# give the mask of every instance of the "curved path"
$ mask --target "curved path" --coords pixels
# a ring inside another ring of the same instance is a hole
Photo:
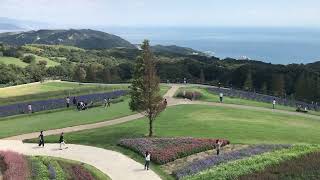
[[[159,180],[161,179],[157,174],[150,170],[146,172],[143,168],[143,165],[133,160],[122,154],[117,152],[95,147],[81,145],[67,144],[68,148],[63,150],[59,150],[59,144],[46,144],[45,148],[39,147],[35,144],[25,144],[20,141],[8,140],[0,140],[0,150],[9,150],[13,151],[18,152],[25,155],[36,155],[58,157],[78,161],[89,164],[95,167],[100,170],[114,180],[123,180],[127,179],[134,180]]]
[[[186,104],[191,104],[204,105],[215,106],[235,108],[239,109],[252,110],[272,112],[299,116],[316,119],[320,120],[320,116],[313,115],[309,114],[305,114],[301,113],[282,110],[264,108],[262,107],[257,107],[242,105],[230,104],[210,102],[198,101],[192,101],[184,99],[179,99],[173,98],[175,94],[180,87],[184,87],[185,85],[170,84],[171,87],[164,96],[168,102],[168,106],[172,106]],[[68,133],[71,132],[93,129],[102,127],[114,125],[134,120],[144,117],[141,113],[128,116],[124,117],[92,124],[88,124],[69,127],[64,128],[60,129],[46,130],[45,133],[47,135],[56,135],[62,132]],[[6,140],[21,140],[37,138],[39,134],[37,131],[33,133],[24,134],[11,137],[3,138]]]

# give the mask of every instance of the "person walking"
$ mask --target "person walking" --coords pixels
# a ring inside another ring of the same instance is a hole
[[[110,107],[111,105],[111,101],[109,97],[107,100],[107,106]]]
[[[275,97],[272,102],[273,108],[274,110],[275,108],[276,102]]]
[[[62,150],[62,145],[65,146],[66,145],[64,139],[64,133],[62,132],[59,139],[60,146],[60,150]]]
[[[144,169],[147,170],[145,169],[149,170],[150,163],[151,157],[150,153],[147,151],[146,150],[145,157],[145,164]]]
[[[108,101],[107,98],[104,98],[104,108],[107,108]]]
[[[220,150],[222,145],[222,141],[218,139],[217,141],[216,139],[216,146],[215,144],[216,150],[216,155],[219,155],[220,154]]]
[[[223,101],[223,93],[221,91],[219,95],[220,103],[224,102]]]
[[[77,101],[76,96],[75,98],[74,96],[72,101],[74,106],[78,105],[77,104]]]
[[[44,147],[44,138],[43,131],[41,131],[39,137],[39,148],[42,144],[42,147]]]
[[[66,105],[68,109],[70,106],[70,98],[68,96],[66,99]]]
[[[31,114],[32,112],[32,105],[30,104],[28,104],[27,109],[28,109],[28,113]]]

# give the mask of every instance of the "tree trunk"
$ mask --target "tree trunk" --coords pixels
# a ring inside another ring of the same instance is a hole
[[[149,117],[149,137],[152,137],[153,135],[153,122],[152,118]]]

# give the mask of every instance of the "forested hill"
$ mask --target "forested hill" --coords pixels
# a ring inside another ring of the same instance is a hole
[[[69,30],[44,30],[32,31],[17,33],[4,33],[0,34],[0,42],[11,45],[19,46],[29,44],[35,44],[58,45],[66,45],[73,46],[86,49],[108,49],[118,47],[131,48],[135,48],[135,46],[120,37],[110,34],[99,31],[92,30],[88,29],[75,30],[74,28]]]

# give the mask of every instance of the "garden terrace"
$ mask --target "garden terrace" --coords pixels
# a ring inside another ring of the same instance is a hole
[[[176,159],[184,157],[192,154],[204,151],[215,148],[214,147],[217,139],[212,139],[190,138],[139,138],[135,139],[124,139],[120,140],[119,145],[126,148],[130,149],[138,153],[143,156],[147,150],[152,154],[151,159],[154,162],[158,164],[164,164],[175,160]],[[220,139],[223,141],[222,146],[224,146],[231,143],[227,140]]]

